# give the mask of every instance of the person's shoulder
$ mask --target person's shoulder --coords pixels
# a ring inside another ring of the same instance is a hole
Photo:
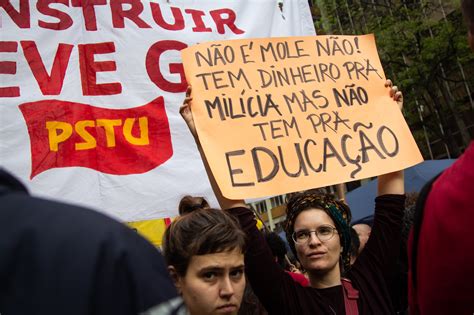
[[[91,229],[100,228],[121,228],[122,224],[115,219],[96,210],[60,201],[31,196],[23,193],[12,192],[2,197],[3,213],[5,214],[9,213],[12,218],[18,217],[19,219],[28,217],[30,222],[34,220],[39,224],[51,225],[58,224],[64,224],[83,225],[87,226]]]
[[[2,207],[1,215],[7,216],[13,221],[17,217],[21,219],[28,218],[42,224],[48,222],[62,221],[63,220],[74,221],[78,224],[84,224],[116,226],[121,225],[118,221],[93,209],[87,208],[80,205],[31,195],[23,184],[15,177],[3,169],[0,169],[0,195]]]
[[[149,252],[152,257],[155,248],[134,231],[118,220],[98,211],[77,205],[31,196],[24,193],[11,191],[1,197],[2,209],[0,213],[0,223],[10,225],[5,233],[9,232],[13,235],[31,235],[41,240],[49,240],[49,246],[61,246],[61,243],[67,243],[74,247],[81,248],[98,249],[102,246],[113,247],[118,252]]]

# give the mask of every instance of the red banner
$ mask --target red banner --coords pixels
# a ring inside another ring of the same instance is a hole
[[[144,173],[166,162],[173,154],[169,124],[165,109],[163,97],[159,97],[149,103],[139,107],[127,109],[110,109],[100,108],[85,104],[56,100],[46,100],[21,104],[19,107],[27,124],[28,131],[30,138],[32,167],[30,179],[51,168],[70,167],[76,166],[90,168],[104,173],[118,175],[137,174]]]

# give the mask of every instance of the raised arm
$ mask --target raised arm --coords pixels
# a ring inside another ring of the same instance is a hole
[[[378,196],[389,194],[404,194],[404,174],[403,170],[394,172],[378,176]],[[392,98],[396,101],[399,107],[401,111],[403,107],[403,95],[401,91],[398,91],[398,87],[393,85],[391,80],[386,80],[385,86],[390,89],[389,93]]]
[[[186,92],[186,97],[183,104],[180,108],[180,113],[187,125],[190,131],[194,138],[199,151],[207,173],[212,188],[222,210],[226,210],[231,208],[242,207],[246,207],[244,200],[235,200],[229,199],[223,196],[220,189],[217,184],[214,176],[210,168],[207,160],[203,151],[195,126],[191,109],[191,102],[193,98],[191,96],[192,89],[189,85]]]
[[[368,241],[364,249],[352,267],[351,272],[357,285],[366,282],[365,285],[372,286],[372,290],[377,291],[383,290],[386,285],[392,286],[394,269],[400,252],[401,232],[401,228],[404,206],[404,179],[403,170],[391,173],[385,174],[378,177],[378,196],[375,201],[375,209],[374,224]],[[387,80],[385,86],[390,89],[390,96],[396,100],[401,110],[403,104],[403,96],[396,86],[392,86],[391,81]],[[380,279],[382,276],[385,280],[385,284],[381,284]]]

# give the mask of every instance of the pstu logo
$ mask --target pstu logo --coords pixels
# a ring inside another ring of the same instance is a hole
[[[45,100],[23,104],[19,106],[26,122],[31,144],[31,155],[32,163],[31,178],[51,168],[70,167],[85,167],[109,174],[122,175],[143,173],[155,168],[168,160],[173,154],[169,124],[165,109],[163,97],[159,97],[150,103],[136,108],[126,109],[108,109],[95,107],[87,104],[76,103],[57,100]]]

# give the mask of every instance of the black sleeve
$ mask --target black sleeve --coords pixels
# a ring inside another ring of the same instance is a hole
[[[386,281],[391,278],[399,255],[401,240],[401,234],[405,199],[405,195],[385,195],[375,198],[375,207],[374,224],[368,242],[352,268],[353,272],[361,271],[366,275],[370,273],[378,277],[379,275]]]
[[[241,227],[247,235],[247,246],[245,256],[245,263],[246,273],[253,290],[267,310],[271,313],[279,313],[275,310],[282,310],[282,304],[284,301],[280,298],[282,286],[297,285],[289,281],[293,281],[275,261],[271,251],[267,244],[263,235],[257,228],[255,218],[252,212],[247,208],[233,208],[228,211],[239,220]]]

